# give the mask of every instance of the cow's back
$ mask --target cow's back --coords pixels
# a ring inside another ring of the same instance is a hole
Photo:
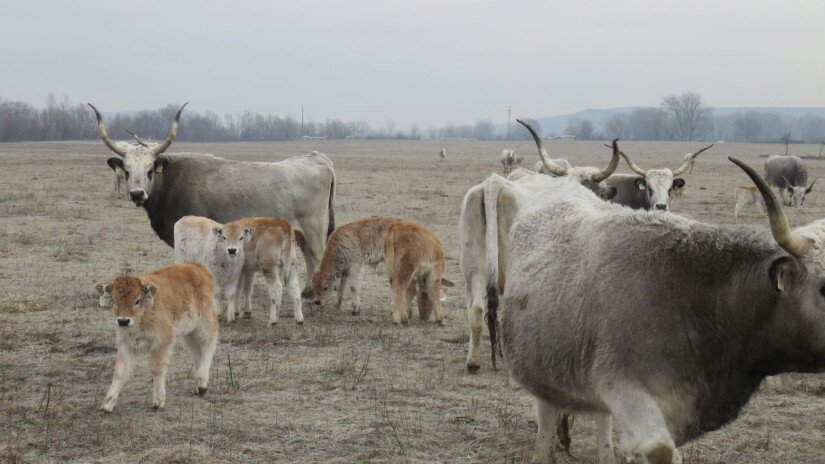
[[[785,178],[789,182],[791,186],[805,186],[807,183],[807,169],[800,157],[792,155],[785,156],[783,155],[773,155],[768,157],[765,163],[765,179],[772,185],[783,188],[786,187]]]
[[[213,277],[205,267],[198,263],[185,263],[168,265],[140,276],[141,281],[152,283],[158,287],[158,291],[154,297],[153,312],[167,314],[173,324],[177,326],[188,318],[187,314],[192,310],[198,318],[209,322],[216,317],[212,309],[213,303]]]

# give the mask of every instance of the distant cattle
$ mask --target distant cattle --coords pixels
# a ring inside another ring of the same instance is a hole
[[[501,153],[500,157],[500,161],[502,165],[502,170],[505,175],[509,174],[515,166],[516,156],[514,150],[508,149],[505,148]]]
[[[263,218],[243,218],[233,223],[253,231],[251,239],[244,243],[245,256],[236,294],[238,311],[243,312],[245,318],[250,318],[252,307],[251,294],[256,273],[260,272],[264,277],[269,292],[269,325],[277,324],[279,320],[279,312],[278,308],[281,303],[284,284],[286,284],[287,294],[292,303],[294,319],[297,324],[302,324],[304,320],[302,309],[301,294],[296,249],[296,243],[303,243],[304,237],[300,232],[293,230],[289,223],[283,219]]]
[[[805,201],[806,195],[811,192],[816,179],[807,188],[808,171],[801,158],[793,155],[784,156],[776,155],[768,157],[765,163],[765,178],[769,184],[779,189],[780,196],[784,205],[789,206],[802,207]]]
[[[244,261],[244,244],[251,240],[253,232],[252,227],[245,227],[237,223],[220,224],[207,218],[188,215],[178,220],[174,226],[174,238],[175,260],[179,263],[194,262],[203,264],[213,276],[215,306],[216,313],[228,322],[234,321],[236,312],[236,292]]]
[[[115,304],[115,327],[117,354],[112,383],[100,408],[110,413],[116,405],[123,383],[130,375],[135,363],[135,355],[144,352],[150,352],[149,366],[153,379],[152,399],[154,409],[164,409],[166,396],[165,383],[172,350],[178,338],[182,339],[192,355],[194,363],[194,373],[199,395],[205,394],[208,386],[209,373],[218,338],[218,320],[213,308],[213,282],[210,274],[203,265],[191,263],[170,265],[137,277],[127,276],[119,277],[112,282],[102,282],[95,285],[95,290],[102,302],[107,301]]]
[[[520,168],[524,166],[523,165],[525,159],[523,155],[516,155],[515,162],[515,166],[516,168]]]
[[[439,152],[439,158],[440,162],[445,162],[446,160],[446,149],[442,147]]]
[[[624,432],[620,444],[623,456],[640,455],[643,462],[658,464],[682,462],[675,448],[734,420],[766,377],[786,372],[822,372],[825,368],[825,300],[822,295],[825,278],[825,221],[820,220],[792,231],[773,190],[752,169],[737,160],[732,160],[749,175],[765,200],[773,238],[747,230],[723,228],[660,212],[640,212],[596,200],[588,191],[571,182],[554,182],[522,207],[511,229],[512,244],[503,303],[502,340],[511,376],[537,400],[538,426],[534,462],[552,463],[557,411],[590,413],[597,418],[597,462],[613,463],[612,418],[618,422]]]
[[[670,210],[671,199],[681,195],[684,189],[685,179],[674,177],[681,174],[693,166],[693,161],[698,155],[712,147],[712,144],[693,153],[687,154],[684,163],[678,168],[672,171],[668,168],[644,170],[638,166],[623,151],[621,153],[628,165],[637,175],[616,174],[604,181],[609,185],[616,187],[617,193],[612,202],[636,209],[643,209]]]
[[[767,211],[763,199],[756,186],[748,185],[739,185],[735,191],[735,197],[736,199],[734,217],[738,218],[743,208],[750,205],[755,205],[761,216],[767,216]]]
[[[148,214],[152,228],[162,240],[170,246],[174,245],[173,231],[175,222],[186,215],[207,217],[220,223],[232,222],[242,217],[278,217],[287,220],[295,230],[300,231],[304,238],[302,249],[307,266],[307,279],[305,292],[309,293],[309,281],[322,253],[326,237],[334,228],[334,202],[336,181],[333,164],[326,155],[317,152],[290,158],[277,162],[247,162],[228,160],[205,154],[162,154],[176,138],[180,116],[186,104],[178,110],[166,139],[154,148],[138,145],[128,149],[115,145],[108,136],[100,111],[90,104],[97,118],[99,134],[105,145],[119,156],[107,160],[112,170],[124,172],[129,198],[135,205],[143,207]]]
[[[408,323],[412,315],[412,300],[417,296],[419,316],[420,320],[426,320],[433,314],[437,323],[445,325],[444,316],[441,304],[441,288],[445,265],[443,246],[437,237],[427,229],[417,224],[405,221],[399,221],[389,226],[384,236],[384,248],[385,262],[392,292],[393,310],[393,322],[398,325]]]

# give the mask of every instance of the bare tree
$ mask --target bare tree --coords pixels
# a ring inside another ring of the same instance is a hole
[[[490,140],[494,137],[495,131],[495,126],[493,122],[488,119],[484,119],[476,122],[473,127],[473,137],[478,140]]]
[[[669,124],[667,114],[663,109],[650,107],[651,108],[641,108],[633,111],[629,116],[630,132],[630,138],[637,140],[668,140]]]
[[[679,139],[689,141],[698,136],[699,130],[702,126],[707,124],[711,121],[712,109],[702,102],[702,97],[698,93],[690,91],[686,91],[678,95],[674,94],[664,97],[662,104],[670,113]]]
[[[603,125],[606,138],[611,139],[616,138],[625,139],[630,136],[630,119],[628,113],[616,113],[611,115],[603,121],[602,125]]]
[[[585,119],[574,118],[569,121],[567,126],[564,131],[565,134],[573,136],[579,140],[593,140],[595,137],[595,130],[592,121]]]
[[[792,135],[793,134],[789,131],[782,136],[780,140],[785,144],[785,155],[788,155],[788,148]]]

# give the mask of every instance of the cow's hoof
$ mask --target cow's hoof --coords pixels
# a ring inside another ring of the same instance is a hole
[[[198,387],[197,394],[202,397],[203,396],[207,393],[207,388],[205,387]]]
[[[467,364],[466,367],[468,372],[472,374],[477,374],[480,369],[480,365],[476,364]]]
[[[243,316],[244,319],[251,319],[251,312],[245,312]]]

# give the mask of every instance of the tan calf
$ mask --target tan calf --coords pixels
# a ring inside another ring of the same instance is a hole
[[[255,274],[260,271],[263,275],[268,288],[270,300],[270,326],[278,322],[278,306],[281,302],[285,280],[288,294],[293,303],[294,318],[296,323],[302,324],[304,320],[301,303],[301,290],[298,275],[296,252],[296,234],[301,241],[303,236],[293,230],[286,220],[267,218],[244,218],[226,225],[235,224],[254,230],[251,239],[243,245],[245,255],[236,293],[238,309],[244,311],[245,318],[250,318],[252,308],[251,297]]]
[[[312,287],[316,304],[320,304],[327,296],[330,290],[337,289],[337,298],[336,309],[340,310],[345,289],[349,289],[352,295],[352,314],[359,314],[361,305],[360,296],[360,286],[366,265],[375,266],[384,261],[384,236],[389,227],[401,220],[391,217],[370,217],[346,224],[334,230],[327,242],[320,266],[313,275]]]
[[[109,283],[97,283],[95,289],[101,302],[110,301],[115,305],[115,317],[117,354],[113,380],[101,408],[110,413],[116,404],[123,383],[129,376],[134,365],[135,354],[145,352],[150,353],[150,371],[153,377],[153,408],[162,410],[165,405],[165,380],[172,350],[177,338],[181,337],[192,355],[194,363],[194,375],[197,382],[199,395],[203,395],[207,390],[210,369],[218,338],[218,320],[213,308],[213,283],[210,273],[200,264],[189,263],[170,265],[137,277],[122,276]]]
[[[406,324],[412,317],[412,300],[417,294],[419,315],[420,319],[427,320],[434,311],[436,321],[444,326],[444,317],[440,301],[442,278],[445,267],[444,253],[442,244],[434,234],[420,225],[404,221],[399,221],[389,227],[384,237],[384,247],[385,261],[392,291],[393,309],[393,323],[398,324]]]
[[[761,216],[766,216],[767,212],[762,195],[758,191],[757,187],[752,185],[738,185],[735,191],[736,204],[735,205],[735,217],[738,218],[744,206],[755,205],[759,211]]]

